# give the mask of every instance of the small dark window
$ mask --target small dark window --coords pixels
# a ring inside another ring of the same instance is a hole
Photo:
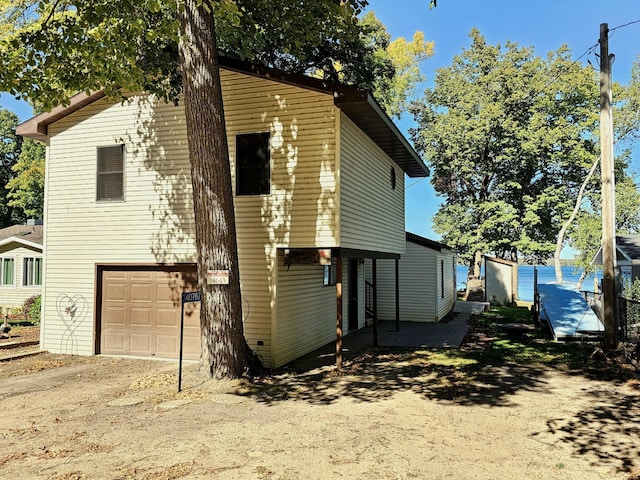
[[[270,155],[269,142],[270,134],[266,132],[262,133],[240,134],[236,136],[236,195],[266,195],[270,194]]]
[[[97,192],[96,199],[99,201],[111,201],[124,200],[124,145],[113,145],[115,146],[97,147]]]
[[[335,286],[337,282],[337,274],[336,263],[332,261],[332,265],[324,265],[323,278],[323,286]]]
[[[394,168],[392,166],[391,168],[390,177],[391,187],[394,191],[396,187],[396,172]]]
[[[445,279],[444,264],[444,260],[441,260],[441,286],[441,298],[444,298],[445,296]]]

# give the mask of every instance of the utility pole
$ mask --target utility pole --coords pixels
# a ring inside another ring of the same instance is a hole
[[[602,220],[603,233],[602,238],[603,280],[603,312],[605,332],[604,337],[604,346],[606,350],[614,349],[617,345],[616,291],[615,272],[615,187],[613,149],[612,95],[611,78],[611,60],[609,56],[608,41],[608,24],[604,23],[600,25],[600,103],[601,107],[600,122],[601,164]]]

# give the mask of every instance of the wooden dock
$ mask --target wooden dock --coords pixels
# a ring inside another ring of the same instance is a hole
[[[580,339],[604,334],[604,327],[586,300],[573,284],[561,284],[551,283],[549,284],[537,284],[537,290],[540,303],[539,307],[541,320],[547,321],[556,340]]]

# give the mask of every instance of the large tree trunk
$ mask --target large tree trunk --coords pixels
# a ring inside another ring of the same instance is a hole
[[[563,283],[563,277],[561,268],[560,257],[566,233],[569,227],[574,220],[578,213],[585,193],[586,188],[598,165],[600,159],[597,158],[590,169],[587,175],[582,183],[571,215],[563,225],[558,235],[554,255],[554,261],[556,280],[557,283]]]
[[[482,252],[477,250],[474,254],[472,261],[472,267],[469,272],[474,277],[480,280],[481,274],[482,256]]]
[[[243,334],[242,309],[231,176],[216,44],[214,16],[211,6],[207,1],[186,0],[179,3],[180,39],[179,48],[193,191],[199,286],[202,292],[201,321],[202,345],[200,371],[213,378],[237,378],[244,373],[249,363],[249,350]],[[229,272],[229,285],[207,285],[208,270],[225,270]]]

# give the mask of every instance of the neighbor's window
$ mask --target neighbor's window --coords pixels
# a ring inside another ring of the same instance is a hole
[[[445,296],[445,279],[444,264],[444,260],[441,260],[441,298],[444,298]]]
[[[10,285],[14,285],[14,280],[15,262],[14,258],[0,258],[0,285],[6,286]]]
[[[269,143],[270,135],[268,132],[260,133],[240,134],[236,135],[236,195],[266,195],[270,194],[270,154]]]
[[[38,286],[42,285],[42,264],[43,259],[40,257],[25,257],[23,263],[23,286]]]
[[[97,201],[120,201],[124,200],[124,145],[120,145],[106,146],[97,148],[97,193],[96,197]]]

